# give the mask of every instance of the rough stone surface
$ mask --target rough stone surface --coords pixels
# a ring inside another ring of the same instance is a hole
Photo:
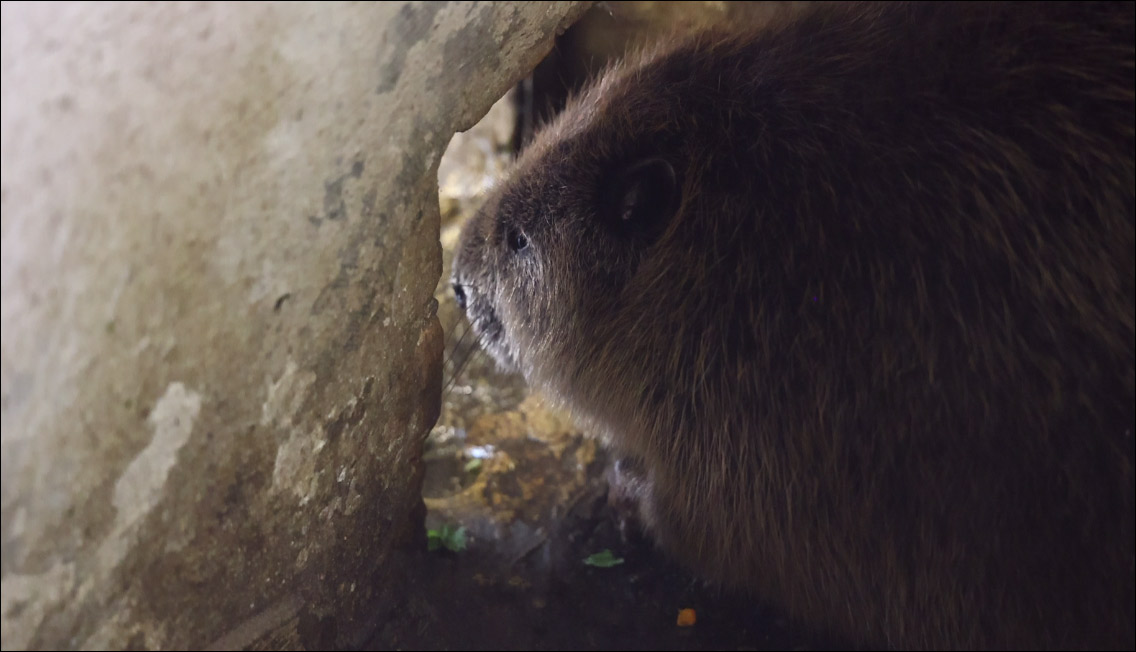
[[[581,3],[367,3],[2,5],[2,629],[3,649],[348,645],[358,641],[399,590],[397,546],[417,537],[422,438],[437,415],[442,337],[431,296],[440,271],[436,176],[437,160],[453,132],[468,127],[548,50],[552,35],[583,10]]]

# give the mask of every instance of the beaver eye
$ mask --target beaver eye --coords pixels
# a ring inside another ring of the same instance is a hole
[[[528,241],[525,235],[518,229],[512,227],[507,234],[507,243],[510,249],[514,252],[519,252],[525,249],[528,245]]]

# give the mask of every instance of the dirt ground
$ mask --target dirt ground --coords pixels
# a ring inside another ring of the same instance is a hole
[[[725,595],[699,582],[658,555],[647,543],[623,544],[603,498],[590,491],[529,553],[511,557],[502,554],[493,540],[474,539],[463,552],[423,552],[413,561],[415,581],[407,598],[371,641],[371,649],[426,650],[430,649],[607,650],[788,650],[833,649],[839,647],[790,627],[772,611],[740,596]],[[582,562],[589,554],[610,548],[624,563],[608,568],[591,568]],[[679,609],[694,609],[698,621],[691,627],[677,626]]]

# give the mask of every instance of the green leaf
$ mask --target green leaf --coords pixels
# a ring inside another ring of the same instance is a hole
[[[476,472],[481,468],[482,464],[482,460],[478,458],[473,458],[468,460],[464,466],[464,471],[468,473]]]
[[[623,563],[624,559],[615,557],[609,548],[602,551],[591,555],[583,560],[586,565],[602,568],[609,568]]]
[[[449,524],[445,524],[437,529],[428,529],[427,534],[428,551],[436,551],[441,547],[453,552],[462,552],[467,546],[466,529],[462,526],[457,528]]]

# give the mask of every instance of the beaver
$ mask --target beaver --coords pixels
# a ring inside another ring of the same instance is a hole
[[[658,546],[710,580],[779,606],[798,621],[862,644],[902,647],[1134,648],[1134,187],[1134,4],[1045,2],[1036,4],[932,3],[821,6],[760,30],[702,33],[648,51],[607,71],[544,129],[462,232],[452,286],[482,344],[503,367],[521,371],[529,384],[565,406],[628,464],[642,522]]]

